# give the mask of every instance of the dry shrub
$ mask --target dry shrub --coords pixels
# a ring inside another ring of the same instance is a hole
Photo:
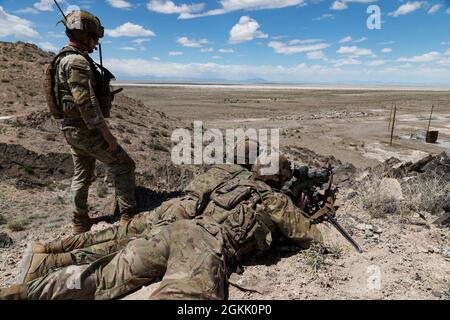
[[[356,199],[358,205],[369,212],[374,217],[383,217],[389,214],[397,214],[405,216],[415,212],[425,211],[434,214],[439,213],[443,208],[444,204],[450,202],[450,193],[448,183],[442,177],[432,174],[422,175],[423,176],[411,177],[401,180],[400,183],[404,199],[400,200],[387,196],[382,192],[380,187],[382,179],[380,176],[372,176],[366,179],[361,184],[358,189],[358,195]]]

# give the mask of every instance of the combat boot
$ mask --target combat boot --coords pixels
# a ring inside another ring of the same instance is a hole
[[[23,285],[13,285],[13,286],[6,288],[0,288],[0,300],[26,300],[28,299],[27,290],[27,286]]]
[[[130,221],[131,221],[135,214],[136,213],[136,209],[134,208],[130,209],[126,209],[121,212],[120,219],[120,223],[121,225],[125,225]]]
[[[32,246],[29,245],[26,250],[20,267],[21,273],[19,277],[19,283],[24,284],[35,279],[43,276],[48,273],[51,269],[59,268],[71,265],[75,263],[73,256],[69,253],[52,254],[38,253],[32,253]]]
[[[85,215],[74,216],[72,222],[73,220],[73,234],[75,235],[80,234],[86,232],[90,230],[93,224],[93,221],[87,214]]]

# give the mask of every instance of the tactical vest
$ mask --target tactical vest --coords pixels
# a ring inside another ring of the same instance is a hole
[[[50,114],[56,119],[63,119],[69,117],[68,112],[70,108],[66,108],[65,104],[74,104],[73,98],[70,91],[70,88],[63,88],[62,84],[57,81],[57,74],[60,60],[67,55],[72,54],[76,54],[81,55],[88,60],[95,77],[93,85],[94,91],[100,106],[104,118],[110,118],[110,111],[112,107],[113,95],[111,91],[110,81],[115,78],[107,69],[94,62],[89,56],[69,47],[65,47],[54,57],[51,63],[45,66],[44,77],[44,91],[47,104]],[[98,71],[97,67],[101,68],[102,73]]]
[[[263,201],[263,197],[273,191],[265,182],[250,179],[252,173],[238,165],[218,165],[198,177],[186,188],[186,192],[197,199],[197,215],[207,216],[223,226],[227,255],[239,261],[245,258],[249,253],[262,252],[268,249],[272,241],[272,234],[276,229],[275,225],[264,211],[263,207],[259,206]]]

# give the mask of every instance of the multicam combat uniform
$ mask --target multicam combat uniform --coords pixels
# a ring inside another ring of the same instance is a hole
[[[61,52],[67,52],[57,59],[56,64],[55,95],[63,110],[62,130],[66,139],[70,146],[74,164],[74,175],[71,187],[71,197],[74,209],[74,219],[86,217],[88,210],[87,204],[88,190],[93,180],[96,159],[105,164],[114,178],[116,195],[121,213],[132,211],[135,207],[135,180],[134,176],[135,164],[126,151],[119,146],[115,152],[111,153],[107,151],[108,145],[97,127],[105,122],[104,117],[109,117],[110,105],[100,104],[96,92],[96,87],[101,84],[96,83],[94,72],[95,67],[89,57],[75,47],[67,46]]]
[[[227,297],[227,279],[234,265],[258,252],[264,252],[278,236],[283,235],[302,247],[306,247],[313,241],[321,241],[322,237],[316,226],[291,201],[286,195],[274,191],[263,182],[252,179],[252,173],[237,166],[220,166],[213,169],[222,174],[222,179],[215,176],[202,175],[191,183],[186,199],[166,203],[162,206],[166,210],[155,211],[142,216],[135,225],[136,229],[121,229],[109,234],[109,239],[115,238],[115,244],[126,238],[127,243],[124,248],[86,265],[66,267],[30,282],[26,286],[26,296],[31,299],[111,299],[120,297],[151,283],[162,280],[161,285],[150,297],[156,299],[223,299]],[[134,232],[140,236],[137,240],[128,238]],[[96,246],[112,246],[110,241]]]

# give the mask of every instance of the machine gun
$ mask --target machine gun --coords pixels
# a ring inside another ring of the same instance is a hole
[[[294,170],[292,179],[283,187],[282,191],[291,197],[294,203],[298,206],[301,194],[305,195],[307,199],[307,204],[303,210],[308,217],[318,222],[326,221],[333,225],[346,240],[350,242],[355,249],[360,253],[364,251],[361,247],[338,222],[334,216],[330,211],[334,211],[334,206],[330,209],[330,198],[334,204],[335,195],[338,193],[338,188],[333,186],[333,175],[330,163],[328,166],[318,170],[311,170],[305,166]],[[322,195],[321,193],[324,185],[329,185]],[[326,210],[325,206],[327,206],[329,210]]]

